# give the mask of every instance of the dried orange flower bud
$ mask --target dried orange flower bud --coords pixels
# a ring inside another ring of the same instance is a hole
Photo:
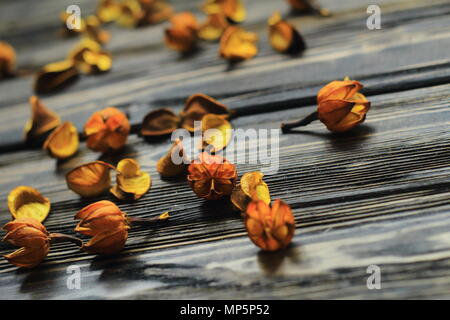
[[[314,0],[288,0],[288,1],[291,6],[293,11],[297,13],[315,13],[320,15],[326,17],[331,15],[328,9],[325,9],[312,2]]]
[[[167,154],[159,159],[157,163],[156,168],[158,172],[161,176],[166,177],[174,177],[180,175],[185,172],[187,166],[186,166],[184,150],[181,141],[177,139],[174,143]],[[173,159],[178,159],[177,163],[174,163]]]
[[[6,224],[3,228],[7,233],[3,240],[21,248],[11,253],[4,256],[10,263],[18,267],[32,268],[39,264],[48,254],[50,247],[50,237],[45,227],[38,221],[32,218],[19,218]]]
[[[21,218],[33,218],[40,222],[44,221],[48,215],[50,211],[50,203],[49,199],[45,197],[37,190],[31,187],[27,186],[18,186],[11,191],[8,196],[8,207],[11,213],[12,217],[16,219]]]
[[[43,148],[47,150],[51,156],[60,159],[64,159],[68,158],[72,156],[77,152],[79,145],[79,138],[77,128],[70,122],[65,122],[57,127],[48,137],[44,143]]]
[[[224,15],[228,19],[234,23],[239,23],[244,21],[246,17],[246,9],[242,1],[243,0],[207,0],[203,7],[203,11],[208,14],[213,14],[220,13]]]
[[[333,81],[320,90],[317,97],[318,103],[318,116],[320,121],[324,123],[329,130],[335,132],[343,132],[351,129],[364,122],[366,115],[370,108],[370,103],[364,95],[358,92],[363,86],[359,81],[345,80],[343,81]]]
[[[11,76],[13,75],[16,62],[16,53],[13,47],[7,43],[5,42],[1,42],[0,40],[0,79]]]
[[[295,230],[295,221],[290,207],[280,199],[276,199],[273,203],[271,207],[262,200],[249,203],[247,207],[245,219],[245,224],[249,237],[255,245],[266,251],[275,251],[286,247],[291,243]]]
[[[229,195],[232,193],[237,177],[236,167],[223,157],[216,155],[210,155],[204,151],[199,157],[199,160],[195,160],[189,165],[188,169],[189,175],[187,177],[191,187],[198,197],[207,199],[208,200],[216,200]]]
[[[94,203],[85,207],[76,214],[75,219],[79,219],[81,220],[76,227],[75,231],[88,236],[92,237],[82,248],[89,253],[104,254],[113,254],[123,249],[128,236],[128,231],[130,227],[126,214],[119,209],[115,204],[109,201],[103,200]]]
[[[116,175],[117,184],[110,190],[117,198],[123,200],[130,199],[136,200],[142,197],[149,189],[151,185],[151,179],[150,175],[146,172],[140,171],[140,167],[138,163],[133,159],[122,159],[118,164],[116,169],[117,171],[117,177]]]
[[[38,93],[48,93],[54,91],[60,90],[66,87],[75,81],[78,77],[78,71],[73,61],[69,60],[59,62],[51,63],[46,65],[37,73],[34,85],[34,91]]]
[[[100,111],[96,112],[89,118],[84,127],[84,132],[87,137],[87,146],[92,150],[100,152],[115,151],[121,149],[125,145],[130,129],[130,124],[125,114],[116,108],[112,107],[109,107]]]
[[[82,72],[86,74],[95,74],[108,71],[112,68],[112,59],[111,55],[107,52],[102,50],[101,45],[95,41],[89,38],[85,38],[73,49],[71,51],[68,56],[68,59],[74,62],[75,66]]]
[[[187,52],[191,51],[196,48],[197,42],[197,28],[198,30],[197,22],[195,17],[192,13],[188,12],[184,12],[176,15],[171,18],[171,27],[165,30],[165,42],[168,47],[174,50],[181,52]]]
[[[203,117],[207,114],[215,114],[223,116],[225,118],[229,118],[230,112],[227,107],[211,97],[207,96],[208,95],[198,93],[191,96],[186,100],[185,106],[180,115],[182,119],[181,122],[181,126],[191,132],[194,132],[194,121],[201,121]]]
[[[120,3],[115,0],[101,0],[98,5],[96,10],[96,14],[97,16],[100,20],[101,21],[105,23],[111,22],[115,20],[120,16],[121,12],[121,7]]]
[[[102,161],[95,161],[84,164],[73,169],[66,174],[66,181],[69,189],[83,197],[94,197],[102,194],[111,188],[111,183],[110,170],[115,168],[111,165]]]
[[[29,100],[31,107],[31,119],[27,121],[24,129],[25,135],[25,140],[30,141],[43,135],[55,128],[60,124],[60,119],[58,115],[45,107],[37,96],[31,96]]]
[[[239,61],[249,59],[253,57],[258,53],[258,49],[256,44],[258,40],[258,38],[256,34],[252,32],[248,32],[237,26],[229,26],[224,32],[221,38],[220,42],[220,46],[219,53],[222,58],[232,61]]]
[[[210,114],[206,114],[202,119],[201,124],[202,128],[203,136],[201,149],[204,149],[211,153],[215,153],[225,148],[229,143],[232,137],[232,127],[229,121],[225,119],[222,115]]]
[[[111,37],[110,33],[107,31],[100,29],[101,25],[101,22],[97,16],[91,15],[86,18],[86,24],[85,33],[87,37],[99,43],[100,44],[105,44],[109,42]]]
[[[173,112],[170,109],[164,108],[152,111],[145,116],[142,123],[141,130],[141,135],[145,137],[153,137],[166,135],[171,133],[177,129],[180,122],[180,118]]]
[[[225,17],[222,13],[215,13],[213,14],[209,14],[205,22],[200,25],[197,34],[199,38],[204,40],[213,41],[220,39],[224,31],[229,25]]]
[[[255,172],[249,172],[244,174],[241,179],[239,184],[235,187],[231,196],[231,201],[235,208],[241,211],[241,212],[245,212],[248,205],[251,201],[263,200],[266,204],[270,204],[271,200],[268,185],[262,180],[263,174],[257,171]]]
[[[302,37],[296,29],[290,24],[282,20],[281,14],[277,11],[270,17],[268,21],[269,27],[269,34],[270,42],[273,48],[278,51],[284,53],[298,54],[306,49],[306,45]]]

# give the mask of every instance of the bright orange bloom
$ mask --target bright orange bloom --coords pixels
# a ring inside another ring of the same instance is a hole
[[[324,123],[329,130],[335,132],[343,132],[351,129],[364,122],[366,115],[370,108],[370,103],[364,95],[358,92],[364,87],[360,82],[351,80],[345,80],[343,81],[332,81],[320,90],[317,96],[319,120]]]
[[[130,124],[125,114],[116,108],[110,107],[94,113],[87,122],[84,127],[84,132],[87,137],[87,146],[92,150],[100,152],[115,151],[120,149],[125,145],[130,129]]]
[[[18,250],[4,256],[9,262],[18,267],[32,268],[40,263],[48,254],[50,247],[50,239],[49,234],[44,226],[40,222],[35,219],[26,217],[28,218],[18,218],[6,224],[3,228],[7,233],[3,240],[8,242],[13,245],[20,247]]]
[[[200,155],[199,160],[195,160],[189,165],[188,169],[189,173],[188,178],[191,187],[198,197],[207,199],[208,200],[217,200],[232,193],[237,177],[237,172],[235,166],[222,157],[217,155],[210,155],[205,152]]]
[[[275,251],[286,247],[291,243],[295,230],[295,221],[291,210],[289,206],[281,200],[277,199],[273,203],[271,207],[262,200],[250,202],[247,208],[245,219],[245,224],[249,237],[255,245],[266,251]]]
[[[79,219],[81,220],[76,227],[75,231],[91,237],[90,241],[83,245],[83,249],[89,253],[104,254],[113,254],[123,249],[128,236],[128,231],[130,228],[129,222],[125,213],[120,210],[115,204],[109,201],[103,200],[94,203],[85,207],[76,214],[75,219]]]

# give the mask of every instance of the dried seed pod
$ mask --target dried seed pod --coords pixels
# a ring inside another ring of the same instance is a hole
[[[66,181],[69,189],[83,197],[94,197],[102,194],[109,190],[111,186],[110,170],[115,168],[113,166],[102,161],[95,161],[84,164],[73,169],[66,174]]]
[[[97,6],[96,13],[97,17],[101,20],[100,21],[104,23],[108,23],[114,21],[120,16],[121,12],[121,6],[119,2],[115,0],[101,0]]]
[[[141,135],[147,137],[161,136],[166,135],[171,133],[177,129],[180,122],[180,118],[174,113],[169,109],[163,108],[152,111],[145,116],[142,123],[141,130]]]
[[[263,200],[266,204],[270,204],[271,200],[268,186],[263,180],[263,174],[258,171],[255,172],[249,172],[244,174],[241,179],[239,184],[235,187],[231,196],[231,201],[236,209],[240,210],[241,212],[245,212],[248,204],[252,201]]]
[[[50,211],[50,203],[49,199],[45,197],[37,190],[31,187],[27,186],[18,186],[11,191],[8,196],[8,207],[13,218],[31,218],[35,219],[40,222],[44,221],[48,215]]]
[[[188,166],[189,175],[187,177],[191,187],[196,195],[201,198],[204,198],[208,200],[216,200],[222,198],[231,194],[235,184],[237,176],[237,172],[235,166],[222,157],[217,155],[210,155],[205,152],[200,155],[199,160],[195,160]]]
[[[207,0],[203,7],[203,11],[208,14],[212,14],[219,13],[223,14],[227,19],[233,23],[240,23],[244,21],[246,17],[246,9],[242,1],[243,0]]]
[[[302,52],[306,49],[306,44],[299,32],[290,24],[282,20],[281,14],[277,11],[270,17],[268,21],[269,27],[269,36],[270,42],[273,48],[278,51],[282,53],[298,54]]]
[[[271,207],[262,200],[252,202],[248,204],[245,217],[245,225],[250,239],[255,245],[266,251],[275,251],[287,247],[291,242],[295,232],[295,221],[290,207],[280,199],[276,199],[273,203]]]
[[[256,34],[252,32],[248,32],[241,28],[237,26],[229,26],[224,32],[221,38],[220,42],[220,46],[219,53],[221,57],[230,61],[235,62],[244,60],[252,58],[258,54],[258,48],[256,44],[258,40],[258,38]]]
[[[32,268],[40,264],[48,254],[50,247],[50,237],[45,227],[38,221],[32,218],[17,218],[17,219],[6,224],[3,228],[7,233],[3,240],[15,246],[21,247],[17,250],[4,256],[10,263],[18,267]]]
[[[128,135],[130,131],[130,124],[125,114],[116,108],[112,107],[109,107],[95,113],[89,118],[84,127],[84,132],[87,137],[87,145],[90,149],[98,152],[117,151],[124,147],[126,143]]]
[[[86,74],[95,74],[108,71],[112,68],[112,59],[111,55],[107,52],[102,50],[101,46],[95,41],[89,38],[85,38],[78,44],[72,49],[68,56],[68,59],[73,61],[77,69]]]
[[[25,136],[25,140],[28,141],[38,138],[44,135],[55,128],[60,124],[60,119],[58,115],[45,107],[37,96],[31,96],[29,100],[31,107],[31,119],[27,121],[27,122],[24,128]]]
[[[214,41],[219,40],[222,35],[224,31],[229,25],[225,17],[222,13],[209,14],[205,22],[200,25],[197,34],[199,38],[205,40],[210,41]]]
[[[225,118],[228,118],[230,113],[227,107],[211,97],[203,94],[198,93],[191,96],[186,100],[185,106],[180,115],[182,119],[181,122],[181,126],[191,132],[194,132],[194,121],[201,121],[203,117],[207,114],[214,114],[221,115]]]
[[[156,168],[160,175],[164,177],[173,177],[178,176],[185,173],[187,165],[186,164],[186,159],[181,141],[178,140],[172,145],[169,151],[166,155],[159,159],[157,163]]]
[[[65,122],[59,126],[49,135],[44,143],[43,148],[47,150],[51,156],[60,159],[64,159],[68,158],[72,156],[77,152],[79,145],[79,139],[78,132],[75,126],[70,122]]]
[[[196,48],[197,42],[197,28],[198,30],[197,22],[195,17],[192,13],[188,12],[184,12],[176,15],[171,18],[171,27],[165,30],[165,42],[168,47],[174,50],[181,52],[187,52],[191,51]]]
[[[146,172],[142,172],[138,163],[133,159],[122,159],[118,164],[116,169],[117,173],[116,179],[118,183],[110,190],[118,199],[123,200],[131,199],[136,200],[140,198],[150,189],[151,183],[151,179],[150,175]]]
[[[0,79],[7,77],[13,76],[16,63],[16,53],[13,47],[7,43],[5,42],[0,41]]]
[[[211,153],[215,153],[225,148],[229,143],[232,137],[232,127],[229,121],[226,120],[222,115],[210,114],[206,114],[202,119],[202,137],[203,135],[202,144],[202,149],[204,149]]]
[[[37,74],[35,80],[34,87],[34,91],[38,93],[49,93],[53,91],[61,90],[74,82],[78,77],[78,71],[73,61],[69,60],[59,62],[51,63],[44,66]]]

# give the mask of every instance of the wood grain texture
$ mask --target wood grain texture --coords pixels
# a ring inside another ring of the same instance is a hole
[[[450,113],[449,6],[447,1],[378,1],[383,9],[383,30],[374,32],[365,30],[365,8],[370,1],[329,1],[322,2],[336,13],[333,18],[302,17],[290,19],[303,29],[310,48],[303,57],[294,59],[273,53],[263,37],[259,57],[227,72],[223,62],[216,57],[216,45],[210,45],[197,55],[184,60],[160,47],[162,25],[137,31],[114,29],[111,48],[116,57],[114,70],[106,75],[84,79],[66,91],[44,98],[45,103],[67,120],[74,121],[80,129],[89,114],[101,106],[117,105],[127,111],[136,130],[146,111],[163,106],[180,109],[187,95],[199,91],[213,95],[237,111],[239,116],[231,121],[235,129],[278,129],[281,122],[303,117],[315,109],[315,93],[326,82],[348,75],[363,82],[372,105],[366,122],[350,134],[331,134],[319,123],[280,137],[279,172],[265,177],[273,198],[282,198],[293,207],[297,229],[293,244],[288,250],[272,254],[262,253],[248,239],[239,213],[233,212],[228,201],[209,202],[196,198],[184,180],[162,180],[155,171],[156,161],[168,151],[169,138],[149,143],[132,134],[124,151],[114,156],[101,156],[88,150],[83,142],[76,157],[64,162],[57,162],[38,149],[28,149],[20,144],[20,129],[28,115],[27,99],[31,82],[29,77],[0,82],[0,168],[0,224],[10,220],[5,198],[16,185],[32,185],[52,201],[52,210],[44,225],[51,231],[73,234],[75,213],[85,205],[100,199],[116,200],[108,195],[88,200],[81,199],[66,187],[64,174],[83,162],[99,159],[115,164],[124,157],[135,157],[153,178],[152,190],[136,203],[117,203],[130,216],[151,217],[169,210],[173,218],[167,223],[150,229],[136,228],[131,229],[126,249],[115,257],[97,257],[83,253],[70,244],[56,244],[43,264],[34,270],[19,270],[0,259],[0,298],[7,299],[283,299],[449,298],[450,217]],[[47,47],[37,42],[30,44],[24,34],[40,25],[37,38],[58,26],[39,10],[26,24],[15,30],[7,19],[0,22],[0,32],[9,31],[23,56],[35,57],[26,66],[33,69],[64,52],[71,44],[53,38]],[[256,0],[247,2],[251,11],[247,27],[262,32],[266,17],[277,7],[287,8],[282,1]],[[368,290],[366,268],[372,264],[380,265],[382,272],[382,290]],[[82,271],[81,290],[67,290],[68,265],[79,265]],[[268,166],[257,164],[237,164],[239,174]],[[0,3],[1,9],[20,10],[19,2]],[[174,1],[174,5],[192,9],[197,2]],[[1,242],[0,255],[11,252],[12,247]],[[55,15],[59,10],[55,0],[46,3]]]

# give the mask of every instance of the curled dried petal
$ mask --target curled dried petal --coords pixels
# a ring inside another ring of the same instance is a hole
[[[203,9],[207,14],[211,14],[220,13],[225,15],[227,19],[228,19],[234,23],[240,23],[244,21],[246,17],[246,9],[242,1],[243,0],[207,0],[203,7]]]
[[[229,121],[226,120],[222,115],[210,114],[206,114],[202,119],[202,131],[203,135],[202,144],[203,142],[202,148],[212,153],[218,152],[226,147],[229,143],[232,137],[232,127]]]
[[[111,22],[115,20],[120,16],[121,12],[121,8],[120,3],[115,0],[101,0],[97,7],[96,12],[97,17],[103,22],[106,23]]]
[[[28,141],[41,136],[45,134],[51,130],[57,127],[60,123],[60,119],[58,115],[44,106],[40,100],[37,96],[31,96],[29,100],[31,107],[31,118],[26,124],[24,129],[25,135],[25,139]]]
[[[186,170],[185,158],[183,146],[181,141],[176,141],[171,147],[169,151],[166,155],[159,159],[157,163],[156,168],[160,175],[164,177],[174,177],[183,174]]]
[[[44,66],[37,74],[35,79],[34,88],[35,92],[40,93],[48,93],[54,91],[60,90],[66,87],[74,82],[78,77],[78,71],[73,61],[69,60],[59,62],[51,63]]]
[[[221,13],[209,14],[205,22],[200,25],[197,34],[199,38],[204,40],[213,41],[220,39],[224,31],[228,26],[225,16]]]
[[[230,61],[239,61],[249,59],[253,57],[258,53],[258,49],[256,44],[258,40],[256,33],[248,32],[241,28],[237,26],[229,26],[224,32],[221,38],[220,42],[220,46],[219,53],[221,57]]]
[[[270,204],[271,200],[268,186],[263,180],[263,174],[258,171],[255,172],[249,172],[244,174],[240,180],[240,184],[236,186],[231,196],[231,201],[236,208],[241,211],[245,212],[247,205],[252,201],[263,200],[266,204]]]
[[[197,22],[195,17],[192,13],[188,12],[184,12],[176,15],[171,18],[171,27],[165,30],[165,41],[167,46],[172,49],[181,52],[187,52],[191,51],[196,47],[197,43],[197,28],[198,30]]]
[[[306,49],[306,45],[302,37],[296,29],[290,24],[282,20],[281,14],[277,11],[270,17],[268,22],[269,26],[269,34],[270,42],[273,48],[278,51],[284,53],[298,54]]]
[[[66,174],[66,181],[69,188],[76,193],[83,197],[93,197],[102,194],[111,188],[110,170],[115,168],[113,166],[102,161],[94,161],[82,165],[75,168]]]
[[[37,190],[31,187],[27,186],[20,186],[15,188],[9,193],[8,198],[8,207],[11,213],[14,218],[31,218],[35,219],[40,222],[44,221],[48,215],[50,211],[50,203],[49,199],[45,197]]]
[[[117,198],[123,200],[131,198],[136,200],[142,197],[149,189],[151,185],[151,179],[150,175],[146,172],[140,171],[140,167],[138,163],[133,159],[122,159],[118,164],[116,169],[117,171],[117,185],[112,188],[111,191]]]
[[[76,67],[82,72],[88,74],[94,74],[109,71],[112,66],[112,59],[111,55],[107,52],[102,50],[101,46],[95,41],[89,38],[85,38],[78,44],[71,51],[68,56],[68,59],[73,61]]]
[[[142,24],[154,24],[159,23],[168,19],[172,16],[173,12],[173,7],[164,1],[162,0],[140,0],[140,2],[143,7],[145,13],[142,20]]]
[[[177,129],[180,121],[180,118],[174,113],[169,109],[164,108],[152,111],[144,117],[141,129],[141,136],[159,136],[166,135],[171,133]]]
[[[13,47],[7,43],[5,42],[0,41],[0,79],[11,76],[14,74],[14,70],[16,62],[16,53]]]
[[[145,14],[144,10],[138,0],[126,0],[121,2],[121,12],[119,16],[116,21],[120,25],[124,27],[133,28],[138,26],[142,20],[144,18]]]
[[[55,129],[48,137],[44,143],[43,148],[47,150],[51,156],[60,159],[64,159],[68,158],[72,156],[77,152],[79,145],[79,138],[77,128],[70,122],[65,122]]]

